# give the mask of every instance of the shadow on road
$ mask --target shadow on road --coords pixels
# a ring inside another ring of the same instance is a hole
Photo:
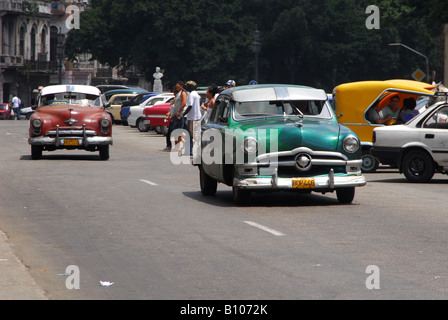
[[[249,203],[244,205],[236,205],[232,198],[232,190],[227,191],[218,191],[215,196],[203,196],[200,191],[194,192],[183,192],[184,195],[197,201],[206,203],[210,205],[222,207],[289,207],[336,206],[341,206],[335,194],[328,193],[325,195],[314,193],[307,194],[290,192],[268,192],[252,193]],[[354,202],[351,206],[356,206],[356,195]]]
[[[60,160],[75,161],[102,161],[99,156],[98,153],[88,153],[86,154],[43,154],[42,159],[38,160],[32,160],[31,155],[21,155],[20,158],[21,161],[50,161],[57,160],[62,161]]]

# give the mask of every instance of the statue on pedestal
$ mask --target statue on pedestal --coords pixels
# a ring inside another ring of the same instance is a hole
[[[153,90],[153,92],[163,92],[163,83],[162,85],[163,72],[159,67],[156,67],[156,71],[153,75],[154,79]]]

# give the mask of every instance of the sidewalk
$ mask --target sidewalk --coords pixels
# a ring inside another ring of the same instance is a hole
[[[44,293],[36,284],[30,275],[26,267],[21,263],[12,250],[7,237],[1,230],[0,233],[0,300],[48,300]]]

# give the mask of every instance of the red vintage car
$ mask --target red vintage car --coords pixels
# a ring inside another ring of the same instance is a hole
[[[10,118],[11,106],[7,103],[0,103],[0,119],[5,120],[11,119]]]
[[[171,103],[165,103],[163,104],[159,104],[144,108],[143,114],[145,115],[146,119],[144,123],[148,126],[158,128],[159,131],[166,134],[168,126],[170,125],[171,120],[166,118],[167,113],[170,111]]]
[[[77,85],[57,85],[43,88],[40,93],[35,113],[30,117],[29,142],[31,146],[31,155],[34,160],[41,159],[43,151],[54,151],[58,149],[81,149],[92,152],[99,151],[101,160],[109,160],[109,146],[113,144],[112,135],[112,120],[110,116],[105,110],[108,106],[102,97],[99,89],[91,86]]]

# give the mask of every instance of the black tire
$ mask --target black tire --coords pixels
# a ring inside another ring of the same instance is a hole
[[[33,160],[38,160],[42,158],[43,147],[39,146],[32,145],[31,148],[31,156]]]
[[[205,173],[203,166],[199,166],[200,176],[200,185],[201,191],[204,196],[212,196],[216,194],[218,182],[214,179]]]
[[[363,150],[362,161],[362,172],[365,173],[372,173],[376,172],[379,166],[379,161],[377,158],[370,154],[369,150],[365,150],[364,152]]]
[[[353,202],[355,194],[355,188],[353,187],[349,187],[351,188],[344,188],[338,189],[336,190],[337,196],[338,201],[342,204],[349,204]]]
[[[234,202],[240,205],[244,205],[250,203],[251,193],[249,190],[242,189],[235,186],[233,186],[232,189],[233,194],[233,198]]]
[[[411,151],[404,157],[402,165],[402,170],[406,178],[409,182],[416,183],[426,183],[431,180],[435,173],[435,165],[433,160],[427,152],[420,150]]]
[[[251,196],[251,191],[245,189],[239,188],[233,184],[232,188],[233,198],[234,202],[241,205],[245,205],[245,204],[249,203]],[[238,178],[237,170],[235,166],[234,171],[234,178]]]
[[[168,126],[160,126],[159,130],[161,131],[159,132],[165,136],[167,135],[168,131]]]
[[[109,149],[109,145],[105,145],[107,146],[101,146],[99,147],[99,151],[100,159],[103,160],[108,160],[110,158]]]
[[[145,125],[144,123],[145,119],[143,118],[139,118],[137,121],[137,127],[140,132],[148,132],[149,130],[149,126]]]

